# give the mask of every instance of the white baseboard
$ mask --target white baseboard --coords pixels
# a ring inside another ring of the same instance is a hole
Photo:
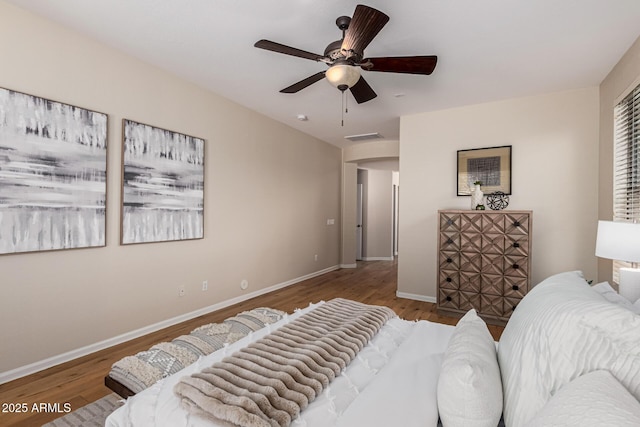
[[[394,259],[394,257],[392,256],[390,257],[363,257],[362,260],[365,261],[393,261]]]
[[[396,295],[398,298],[402,298],[432,303],[437,303],[437,299],[434,297],[402,292],[398,291],[397,290]]]
[[[308,279],[339,269],[339,264],[319,271],[315,272],[237,297],[188,313],[178,316],[123,334],[58,355],[8,371],[0,373],[0,385],[8,382],[90,354],[154,332],[165,328],[224,308],[276,290],[284,288]]]

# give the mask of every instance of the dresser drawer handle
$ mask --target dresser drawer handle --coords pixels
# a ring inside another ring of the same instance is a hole
[[[445,243],[450,244],[454,243],[453,240],[454,239],[448,238],[447,242]]]
[[[517,242],[514,242],[512,246],[515,248],[519,248],[520,246],[521,245]]]
[[[518,269],[521,267],[517,264],[513,264],[513,269]]]
[[[517,285],[513,285],[512,288],[512,290],[518,290],[519,288],[519,286]]]
[[[451,277],[447,277],[446,280],[446,282],[450,282],[448,283],[452,282],[452,281]]]
[[[446,261],[448,263],[452,263],[453,262],[452,258],[447,258]]]
[[[518,221],[514,221],[513,224],[514,227],[518,227],[522,224]]]
[[[453,225],[454,223],[455,222],[451,219],[448,219],[447,221],[447,225]]]
[[[446,299],[446,301],[451,301],[452,300],[451,296],[447,296]]]

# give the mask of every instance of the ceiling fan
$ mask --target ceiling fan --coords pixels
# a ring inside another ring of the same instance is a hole
[[[383,72],[418,74],[428,75],[432,73],[437,63],[437,56],[412,56],[364,58],[364,51],[389,20],[389,16],[377,10],[365,5],[357,5],[352,18],[345,16],[337,17],[336,24],[342,32],[342,39],[330,43],[326,48],[323,55],[316,54],[264,39],[255,43],[254,47],[325,63],[329,66],[328,70],[319,72],[281,90],[280,93],[295,93],[326,77],[331,84],[343,92],[349,89],[357,102],[360,104],[374,99],[377,95],[371,87],[360,74],[360,70]]]

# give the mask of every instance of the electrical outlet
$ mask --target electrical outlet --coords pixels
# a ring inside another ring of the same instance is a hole
[[[318,256],[316,253],[314,256],[314,260],[317,261],[318,261]]]
[[[178,290],[178,295],[181,297],[183,297],[185,294],[186,293],[184,285],[181,285]]]
[[[202,291],[207,291],[208,289],[208,281],[206,280],[202,282]]]
[[[242,290],[246,290],[249,286],[249,284],[248,280],[244,279],[243,281],[242,279],[240,286]]]

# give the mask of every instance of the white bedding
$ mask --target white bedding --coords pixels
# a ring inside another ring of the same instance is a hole
[[[291,427],[344,427],[401,425],[405,427],[436,426],[438,418],[436,395],[437,382],[443,355],[455,327],[424,321],[415,322],[392,318],[358,355],[356,359],[292,423]],[[122,427],[127,426],[208,427],[229,425],[191,415],[180,407],[179,399],[173,394],[173,387],[183,376],[191,374],[211,365],[317,306],[313,304],[226,347],[209,355],[129,399],[125,405],[117,410],[106,419],[106,427]]]

